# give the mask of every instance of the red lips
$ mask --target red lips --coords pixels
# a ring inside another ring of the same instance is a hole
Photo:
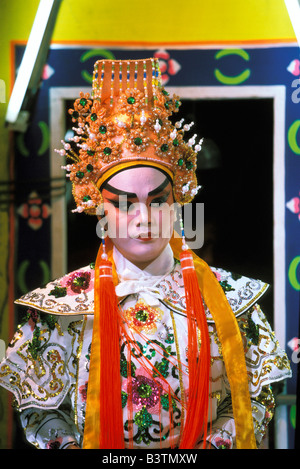
[[[152,239],[151,232],[147,233],[146,235],[146,233],[139,235],[137,239],[139,239],[143,241],[148,241]]]

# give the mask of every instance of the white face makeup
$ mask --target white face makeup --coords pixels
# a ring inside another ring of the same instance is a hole
[[[171,183],[164,173],[152,167],[135,167],[116,174],[104,186],[102,193],[104,204],[108,235],[118,250],[130,261],[142,269],[158,257],[167,245],[173,233],[174,217],[174,202]]]

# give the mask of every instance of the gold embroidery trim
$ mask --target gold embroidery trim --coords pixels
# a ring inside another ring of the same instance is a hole
[[[182,435],[184,424],[183,426],[184,422],[185,415],[184,408],[185,402],[184,404],[185,399],[183,382],[182,373],[182,369],[180,353],[178,338],[177,333],[176,324],[172,310],[170,310],[170,314],[172,321],[172,325],[174,333],[175,343],[177,356],[178,366],[179,376],[179,380],[181,396],[181,415],[180,436],[180,440]]]
[[[80,433],[80,431],[78,425],[78,413],[77,409],[78,401],[78,395],[79,375],[79,363],[81,356],[83,345],[83,339],[85,331],[87,320],[87,319],[86,315],[83,319],[82,329],[80,334],[79,341],[78,349],[76,359],[77,357],[77,361],[76,382],[75,390],[74,405],[74,421],[77,428]]]

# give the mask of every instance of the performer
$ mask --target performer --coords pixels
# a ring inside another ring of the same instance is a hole
[[[291,373],[287,356],[280,347],[258,303],[269,286],[264,283],[209,266],[189,250],[185,242],[183,222],[180,218],[181,236],[174,234],[174,218],[182,216],[175,209],[175,203],[181,206],[192,201],[198,190],[195,173],[197,153],[202,146],[193,136],[185,143],[184,134],[191,126],[182,122],[171,123],[170,118],[180,105],[179,98],[168,94],[161,85],[158,60],[149,59],[137,61],[99,61],[95,64],[92,96],[81,94],[70,111],[77,135],[58,152],[71,161],[65,168],[72,183],[77,212],[98,216],[101,244],[95,265],[86,266],[29,293],[16,302],[28,308],[26,321],[18,329],[0,366],[0,385],[13,392],[27,440],[38,448],[130,449],[243,448],[253,449],[259,446],[275,409],[271,384],[289,377]]]

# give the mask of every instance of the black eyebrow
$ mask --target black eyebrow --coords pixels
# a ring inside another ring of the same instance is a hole
[[[104,189],[116,195],[122,196],[127,196],[127,198],[137,198],[137,195],[134,193],[130,193],[116,188],[112,186],[108,183],[106,183]],[[169,179],[166,177],[162,184],[155,189],[149,192],[148,196],[153,196],[158,194],[163,191],[163,190],[169,183]]]
[[[107,183],[106,182],[105,187],[102,188],[104,189],[110,192],[111,192],[116,195],[126,196],[129,198],[137,198],[137,195],[134,193],[130,193],[116,188]]]

